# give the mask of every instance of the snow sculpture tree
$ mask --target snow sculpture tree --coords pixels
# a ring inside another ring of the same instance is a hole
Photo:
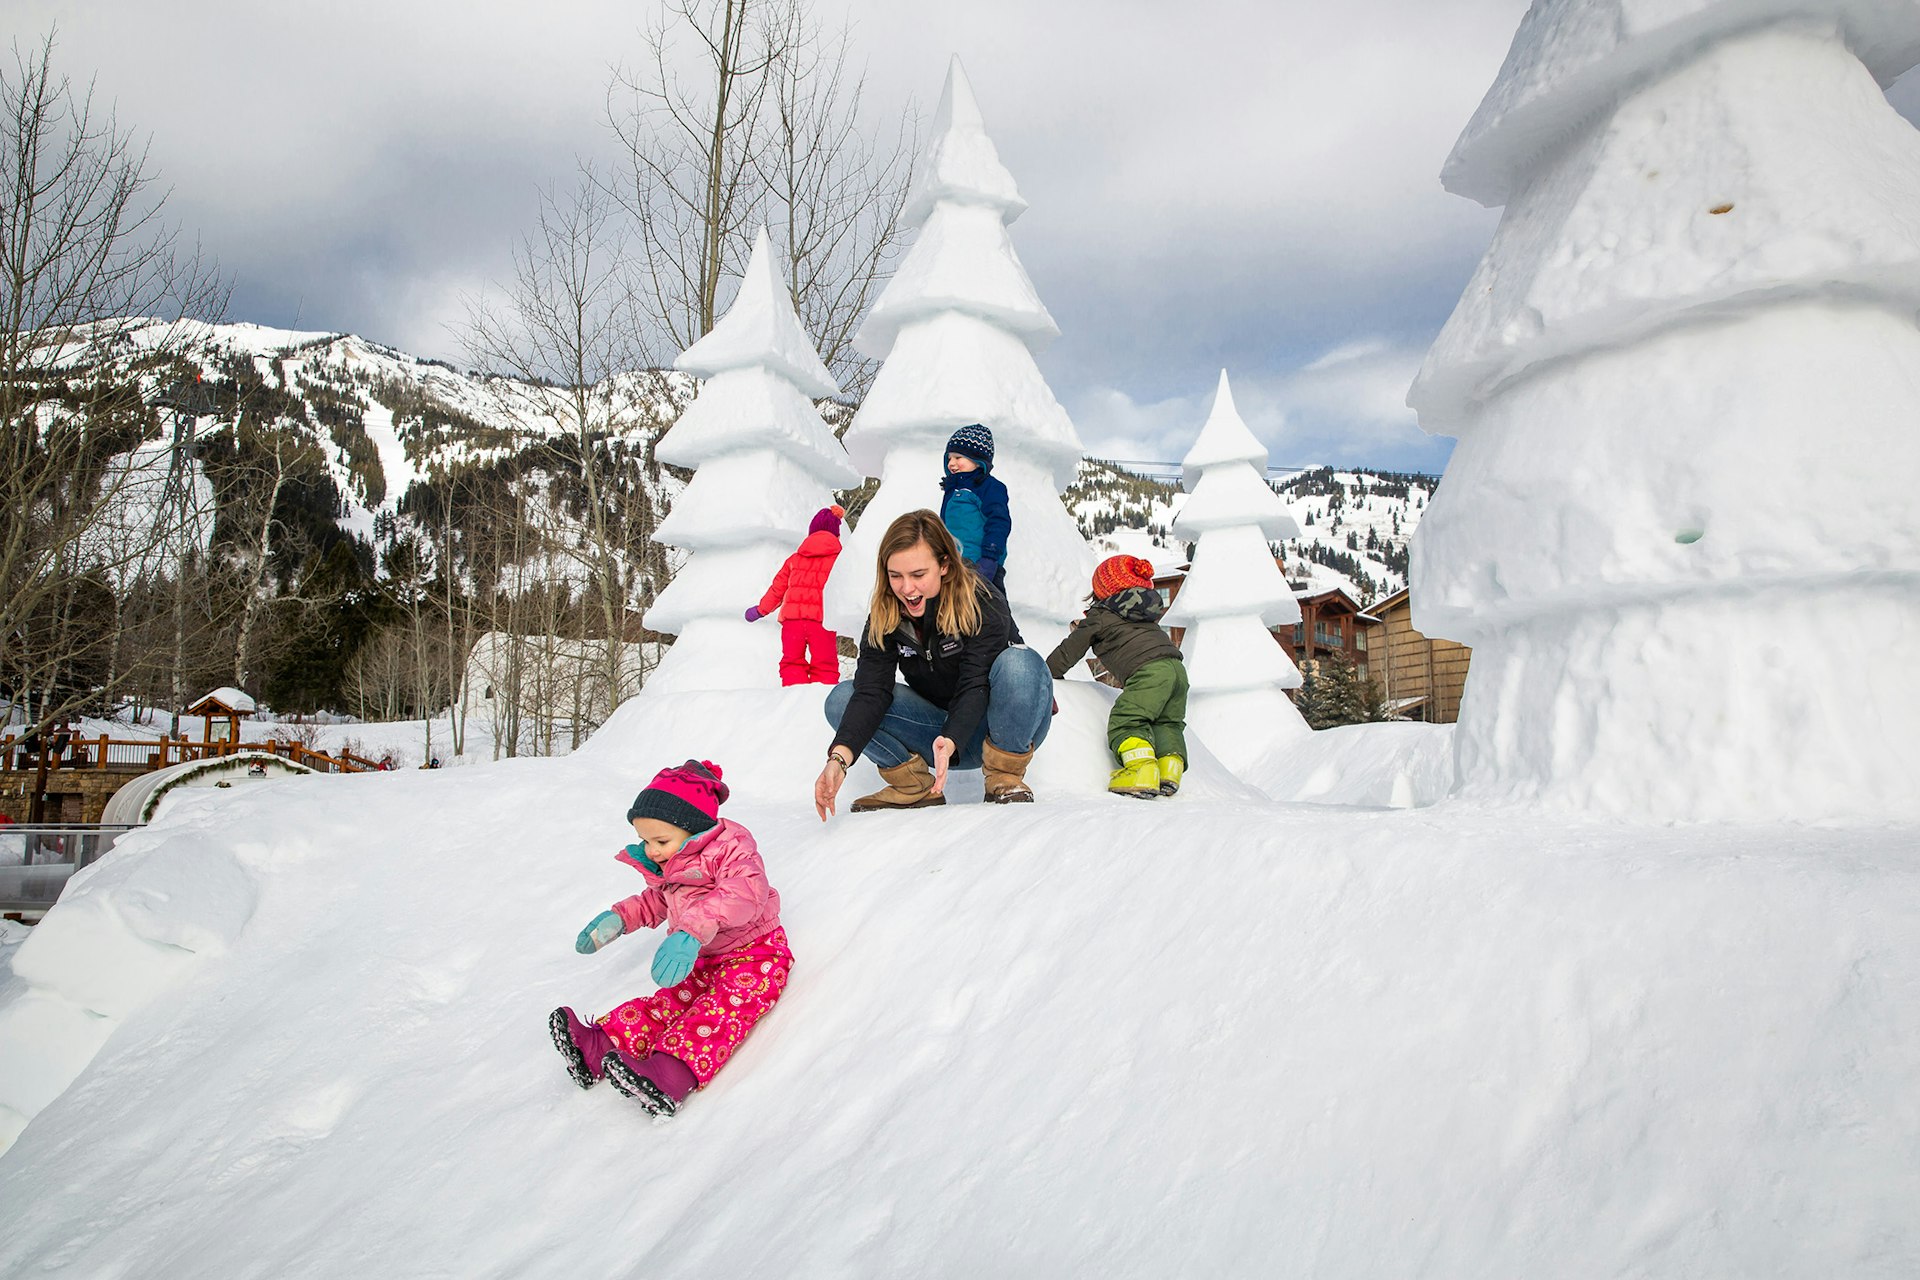
[[[1006,590],[1028,645],[1045,653],[1080,613],[1094,558],[1059,496],[1075,478],[1083,446],[1034,362],[1034,349],[1059,333],[1018,258],[1006,228],[1027,206],[988,137],[960,61],[954,58],[934,121],[932,143],[917,165],[904,218],[920,230],[910,250],[855,338],[860,351],[885,361],[844,440],[854,463],[882,482],[847,543],[827,596],[828,624],[851,634],[864,625],[878,543],[888,523],[907,510],[940,507],[945,442],[955,428],[978,421],[993,431],[996,449],[994,473],[1008,488],[1012,525],[1007,562]]]
[[[1276,744],[1310,731],[1284,690],[1301,686],[1301,675],[1270,629],[1300,622],[1302,614],[1269,543],[1299,536],[1300,529],[1265,478],[1268,453],[1237,413],[1224,369],[1212,411],[1183,462],[1183,486],[1189,495],[1171,525],[1176,537],[1197,542],[1188,574],[1162,625],[1185,628],[1181,646],[1191,685],[1188,721],[1208,747],[1229,769],[1244,769]]]
[[[644,618],[649,628],[679,636],[647,683],[654,692],[778,686],[779,630],[772,622],[748,624],[742,613],[759,600],[783,561],[806,535],[811,516],[832,502],[832,490],[856,484],[860,479],[809,397],[832,395],[839,389],[800,326],[762,228],[732,307],[713,329],[676,359],[676,368],[705,379],[698,395],[656,447],[660,461],[696,470],[693,479],[654,534],[655,540],[690,553]]]
[[[1889,107],[1880,87],[1920,59],[1920,5],[1880,0],[1534,0],[1498,78],[1444,167],[1448,189],[1506,209],[1490,248],[1409,393],[1424,428],[1460,441],[1412,548],[1416,625],[1475,647],[1457,733],[1457,780],[1465,795],[1666,820],[1920,816],[1920,673],[1905,658],[1920,637],[1920,333],[1920,137]]]

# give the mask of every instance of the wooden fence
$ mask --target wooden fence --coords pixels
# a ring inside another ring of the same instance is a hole
[[[49,737],[40,741],[49,745],[47,760],[49,771],[93,770],[132,774],[142,773],[189,761],[214,759],[244,751],[266,751],[322,773],[347,773],[380,770],[380,762],[344,750],[332,755],[289,741],[268,740],[260,743],[224,742],[206,743],[164,739],[114,739],[105,736],[70,738],[62,752],[52,752]],[[40,767],[41,743],[30,747],[12,735],[0,736],[0,773],[34,772]]]

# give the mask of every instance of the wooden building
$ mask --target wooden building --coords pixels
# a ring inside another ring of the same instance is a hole
[[[1276,638],[1283,638],[1290,629],[1291,649],[1295,664],[1304,674],[1310,663],[1329,657],[1340,656],[1350,662],[1361,679],[1378,678],[1372,667],[1374,637],[1379,629],[1379,620],[1340,588],[1334,588],[1313,594],[1295,593],[1303,616],[1301,622],[1290,628],[1276,628]]]
[[[1404,589],[1374,604],[1368,612],[1381,621],[1374,647],[1374,671],[1390,706],[1399,718],[1438,723],[1456,723],[1470,661],[1470,647],[1452,641],[1428,637],[1413,628],[1411,621],[1410,592]]]
[[[1301,623],[1272,628],[1275,641],[1288,649],[1296,667],[1304,672],[1308,663],[1337,654],[1345,656],[1363,679],[1374,676],[1371,663],[1380,622],[1343,590],[1337,588],[1312,594],[1296,587],[1294,592],[1302,613]],[[1176,598],[1185,577],[1186,565],[1157,574],[1153,582],[1169,605]],[[1185,628],[1169,628],[1174,643],[1180,644]]]

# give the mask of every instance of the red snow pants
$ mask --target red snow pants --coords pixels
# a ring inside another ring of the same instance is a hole
[[[713,956],[700,955],[691,974],[679,984],[624,1003],[597,1020],[619,1050],[638,1063],[655,1050],[667,1052],[688,1066],[703,1087],[734,1053],[758,1020],[774,1005],[784,989],[793,960],[783,928],[777,927],[745,945]]]
[[[781,624],[782,656],[779,668],[783,686],[811,683],[839,684],[840,676],[836,636],[816,620],[783,620]]]

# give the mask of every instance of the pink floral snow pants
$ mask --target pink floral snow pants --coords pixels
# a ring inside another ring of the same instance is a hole
[[[793,960],[783,928],[777,927],[747,944],[716,955],[699,957],[691,974],[679,984],[624,1003],[596,1021],[611,1035],[618,1049],[638,1062],[654,1050],[665,1051],[686,1064],[704,1087],[737,1049],[757,1021],[773,1006],[785,988]]]

